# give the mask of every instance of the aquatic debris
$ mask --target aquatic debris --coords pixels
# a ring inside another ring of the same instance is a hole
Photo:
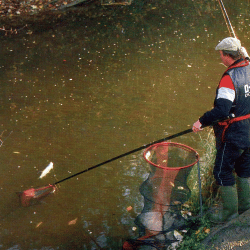
[[[48,166],[43,170],[39,178],[40,179],[41,179],[47,175],[53,168],[53,162],[50,162]]]
[[[186,219],[189,219],[187,218],[192,216],[192,213],[189,211],[183,210],[181,212],[182,217]]]
[[[128,206],[127,209],[127,211],[131,211],[133,209],[132,206]]]
[[[173,201],[173,204],[176,205],[181,205],[181,202],[179,201]]]
[[[147,152],[145,155],[146,159],[151,160],[151,153],[152,152],[148,151]]]
[[[183,233],[176,230],[174,230],[174,236],[177,241],[178,242],[173,242],[171,245],[171,249],[177,249],[177,248],[182,241],[184,236],[181,234]]]
[[[75,218],[75,219],[68,222],[68,225],[72,225],[76,224],[76,223],[78,219],[79,218]]]
[[[171,182],[169,182],[171,186],[175,187],[175,184],[174,183],[170,181]]]
[[[36,225],[36,229],[37,228],[44,222],[40,222]]]
[[[182,241],[183,237],[182,235],[179,231],[175,230],[174,229],[174,234],[175,238],[179,241]]]

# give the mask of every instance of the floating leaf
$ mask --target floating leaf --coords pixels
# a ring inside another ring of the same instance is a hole
[[[127,209],[127,211],[131,211],[132,210],[132,206],[128,206]]]
[[[36,229],[37,228],[44,222],[40,222],[36,225]]]
[[[76,224],[78,218],[76,218],[73,220],[68,222],[68,225],[72,225]]]

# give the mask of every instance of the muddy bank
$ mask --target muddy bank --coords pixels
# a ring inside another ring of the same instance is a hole
[[[151,4],[146,1],[138,3],[135,0],[132,5],[120,4],[112,4],[108,5],[102,4],[106,1],[96,0],[56,0],[52,1],[48,0],[42,0],[38,1],[33,0],[29,1],[25,1],[21,3],[18,1],[0,1],[1,4],[0,9],[0,24],[1,30],[9,28],[15,29],[19,29],[25,25],[29,25],[33,23],[42,23],[47,24],[52,23],[56,20],[62,20],[66,17],[70,16],[72,22],[79,16],[91,19],[104,16],[109,17],[113,15],[118,16],[127,12],[128,10],[133,16],[133,10],[143,15],[152,9],[156,8],[161,3],[156,3],[152,8]],[[121,0],[121,4],[125,0]]]
[[[30,1],[23,4],[12,2],[6,2],[0,6],[0,28],[1,34],[8,35],[12,34],[25,33],[29,32],[29,30],[37,30],[49,29],[58,25],[64,21],[73,21],[80,16],[87,18],[91,18],[96,16],[101,15],[100,9],[102,8],[100,1],[96,1],[94,0],[70,7],[66,7],[66,3],[74,2],[71,0],[63,2],[59,1],[52,1],[45,0],[34,2]]]
[[[131,30],[135,26],[141,25],[148,26],[153,21],[158,23],[159,28],[162,23],[170,22],[174,17],[175,19],[191,13],[198,16],[199,19],[201,15],[205,22],[212,19],[218,14],[219,10],[216,2],[206,3],[202,5],[189,0],[185,5],[179,0],[173,2],[162,0],[156,2],[151,0],[140,1],[138,0],[122,0],[119,2],[132,2],[126,6],[126,4],[102,5],[106,0],[48,0],[42,0],[38,1],[34,0],[24,1],[20,5],[19,1],[7,1],[1,1],[0,12],[0,35],[17,34],[24,31],[29,34],[29,30],[34,31],[38,28],[40,30],[53,28],[66,23],[72,23],[83,19],[87,22],[91,22],[94,20],[98,20],[101,22],[108,22],[111,28],[114,22],[115,24],[114,28],[119,28],[122,22],[127,22],[131,26]],[[111,1],[116,2],[119,0],[111,0]]]

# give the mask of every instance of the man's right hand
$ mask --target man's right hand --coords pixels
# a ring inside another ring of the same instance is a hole
[[[204,129],[200,127],[202,127],[202,125],[198,119],[193,125],[192,130],[194,131],[192,132],[196,132],[195,133],[200,131]]]

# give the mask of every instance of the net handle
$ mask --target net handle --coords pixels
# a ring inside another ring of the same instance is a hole
[[[178,143],[168,142],[161,142],[163,143],[158,143],[154,145],[149,146],[144,152],[143,155],[145,160],[150,164],[154,166],[162,169],[169,170],[173,171],[182,169],[187,168],[193,166],[198,162],[200,157],[199,156],[198,152],[192,148],[186,145]],[[178,146],[176,147],[181,148],[187,151],[192,152],[196,154],[196,160],[192,163],[188,165],[181,167],[171,167],[173,168],[167,167],[163,167],[154,163],[147,159],[146,155],[148,151],[149,150],[153,147],[158,147],[163,145],[172,146]]]
[[[137,148],[110,159],[93,166],[65,178],[56,182],[53,184],[51,185],[55,185],[67,180],[84,173],[94,169],[98,167],[106,164],[121,158],[133,153],[137,152],[146,148],[154,144],[169,140],[173,139],[186,134],[193,132],[192,128],[185,130],[167,137],[160,139],[150,143]],[[232,118],[231,116],[227,116],[214,122],[213,123],[202,127],[203,128],[217,124],[219,122]]]
[[[137,152],[146,148],[154,144],[155,144],[178,137],[192,132],[194,131],[192,129],[188,129],[186,130],[185,130],[167,137],[160,139],[150,143],[137,148],[110,159],[88,168],[84,170],[74,174],[68,177],[58,181],[53,184],[54,185],[55,185],[67,180],[84,173],[94,169],[98,167],[106,164],[121,158],[133,153]]]

